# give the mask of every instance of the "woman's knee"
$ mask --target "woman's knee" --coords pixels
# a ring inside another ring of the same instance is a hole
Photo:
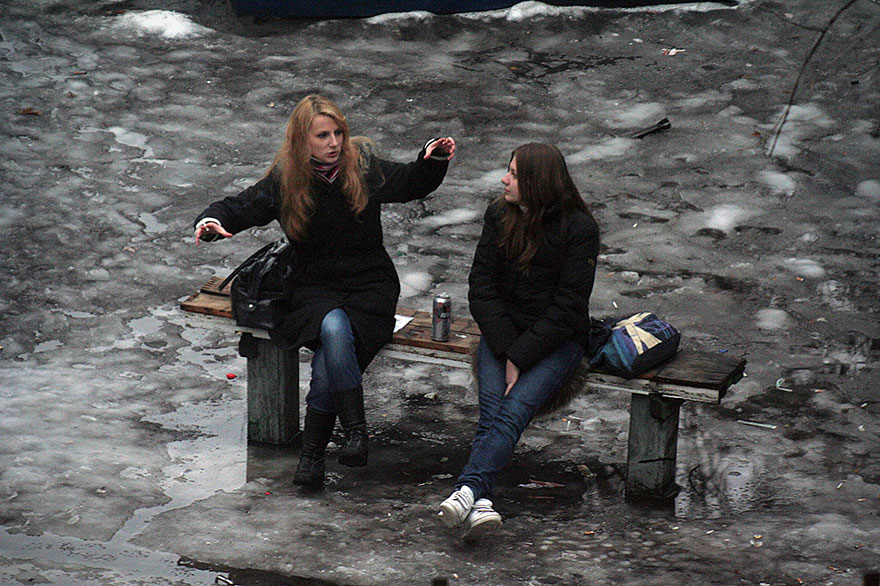
[[[322,344],[345,343],[349,343],[354,340],[350,322],[346,313],[340,307],[327,313],[323,319],[321,325],[320,335]]]

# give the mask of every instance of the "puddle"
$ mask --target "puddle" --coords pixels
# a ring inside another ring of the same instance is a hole
[[[773,478],[761,465],[744,457],[731,457],[717,462],[701,464],[691,469],[683,481],[680,479],[681,490],[675,499],[674,511],[675,517],[691,519],[712,519],[735,515],[766,506],[774,502],[776,497]]]
[[[161,234],[167,230],[168,225],[157,220],[154,214],[145,212],[138,214],[138,219],[143,225],[144,232],[150,235],[154,235]]]
[[[179,565],[220,574],[215,583],[222,586],[344,586],[343,584],[319,579],[286,575],[255,569],[239,569],[226,566],[213,565],[200,562],[187,558],[181,558]]]
[[[857,373],[866,368],[876,365],[878,356],[880,352],[880,339],[867,336],[859,333],[851,332],[846,343],[831,340],[825,347],[824,352],[825,366],[822,370],[827,373],[844,375]]]
[[[179,565],[178,556],[150,550],[125,543],[112,543],[84,540],[67,536],[61,537],[46,532],[36,537],[4,530],[0,530],[1,555],[7,559],[22,560],[32,560],[36,562],[31,570],[33,582],[58,583],[51,579],[53,572],[37,569],[42,567],[71,568],[63,576],[64,586],[89,586],[97,583],[116,584],[185,584],[189,586],[207,586],[216,584],[216,574],[199,569]]]
[[[162,329],[163,321],[154,316],[145,316],[130,320],[129,325],[136,337],[142,337],[157,333]]]
[[[142,421],[159,424],[165,429],[193,433],[195,437],[179,441],[169,442],[166,447],[172,463],[163,468],[162,491],[171,500],[161,505],[137,509],[125,524],[111,539],[111,543],[125,543],[138,535],[149,523],[152,518],[172,510],[186,507],[197,501],[205,499],[220,491],[237,489],[246,483],[246,418],[241,400],[228,398],[220,401],[207,401],[183,405],[173,412],[145,417]]]
[[[31,582],[55,583],[50,572],[43,573],[38,568],[50,563],[54,566],[79,568],[65,573],[63,583],[67,586],[90,586],[97,583],[118,584],[185,584],[189,586],[344,586],[339,583],[278,574],[249,568],[244,569],[208,564],[166,553],[154,551],[118,541],[107,543],[45,533],[39,536],[32,536],[0,530],[3,556],[19,560],[34,560],[39,562],[28,573]]]

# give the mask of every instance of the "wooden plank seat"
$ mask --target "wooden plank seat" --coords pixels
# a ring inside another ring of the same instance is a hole
[[[586,386],[599,390],[631,392],[631,403],[626,470],[626,491],[628,497],[670,498],[677,489],[674,481],[676,464],[679,410],[683,400],[718,404],[730,386],[743,378],[746,362],[744,358],[688,349],[657,368],[635,379],[627,379],[596,371],[583,372]],[[248,440],[273,444],[288,444],[294,442],[299,432],[299,356],[297,350],[282,350],[272,343],[266,331],[237,326],[232,317],[229,290],[219,291],[220,277],[213,277],[196,292],[181,303],[189,325],[241,334],[239,352],[247,361]],[[397,315],[411,320],[394,334],[392,340],[379,354],[387,357],[435,363],[451,367],[470,368],[470,351],[480,338],[479,328],[473,320],[460,317],[451,322],[449,342],[438,342],[431,339],[431,316],[429,312],[398,307]]]

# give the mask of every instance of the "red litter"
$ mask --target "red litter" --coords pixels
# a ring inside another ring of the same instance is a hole
[[[237,376],[236,374],[232,373],[227,373],[226,376],[227,379],[231,380],[236,378]]]

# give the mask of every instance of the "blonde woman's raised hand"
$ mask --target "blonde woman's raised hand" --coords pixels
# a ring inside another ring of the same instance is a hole
[[[447,160],[451,160],[454,156],[456,147],[455,140],[451,137],[444,137],[431,142],[426,148],[426,152],[424,158],[427,159],[432,157],[437,158],[441,158]]]

